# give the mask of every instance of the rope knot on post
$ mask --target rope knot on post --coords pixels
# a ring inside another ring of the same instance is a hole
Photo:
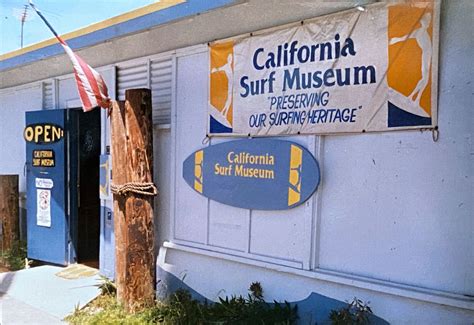
[[[158,195],[158,191],[154,183],[147,183],[131,182],[126,183],[121,185],[111,184],[111,189],[113,194],[124,196],[128,193],[132,193],[144,195],[149,196],[154,196]]]

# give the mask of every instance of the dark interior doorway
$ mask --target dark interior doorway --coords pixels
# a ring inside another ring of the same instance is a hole
[[[99,262],[100,211],[99,182],[99,169],[101,146],[101,112],[98,108],[93,111],[79,114],[78,125],[78,204],[78,234],[77,251],[78,263],[85,264],[98,268]]]

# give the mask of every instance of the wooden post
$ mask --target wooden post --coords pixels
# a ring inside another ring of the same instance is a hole
[[[153,218],[153,197],[129,192],[122,195],[114,194],[114,220],[116,259],[116,274],[117,298],[128,310],[133,311],[140,307],[152,304],[155,299],[154,223]],[[114,102],[111,114],[111,129],[113,174],[112,182],[116,187],[130,182],[143,183],[153,182],[153,143],[152,120],[151,91],[147,89],[132,89],[125,92],[126,101]]]
[[[4,251],[7,250],[12,249],[14,244],[19,238],[19,184],[19,175],[0,175],[0,216],[2,231],[2,247]]]

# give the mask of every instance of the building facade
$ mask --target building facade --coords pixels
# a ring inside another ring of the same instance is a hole
[[[303,204],[293,209],[281,211],[262,211],[231,207],[196,194],[183,179],[183,161],[198,149],[234,139],[230,137],[207,138],[207,113],[209,102],[209,42],[283,26],[346,10],[367,13],[362,9],[381,4],[373,1],[296,1],[231,0],[209,1],[169,1],[165,7],[153,6],[148,11],[125,17],[118,23],[105,21],[91,30],[80,31],[67,37],[71,47],[103,75],[113,99],[124,100],[125,89],[146,87],[152,89],[155,179],[160,194],[155,201],[155,211],[158,294],[163,295],[179,287],[186,287],[197,295],[213,300],[222,295],[246,294],[250,282],[261,281],[267,300],[298,302],[302,322],[323,322],[331,310],[354,297],[370,302],[378,321],[399,324],[471,324],[474,320],[474,252],[472,126],[472,16],[474,6],[471,1],[442,1],[440,13],[438,83],[438,116],[439,138],[434,142],[432,131],[411,130],[381,133],[330,135],[300,135],[283,137],[307,148],[317,158],[321,172],[321,182],[315,194]],[[0,174],[20,174],[20,192],[26,193],[24,128],[26,111],[80,107],[70,62],[57,43],[42,43],[0,57]],[[104,274],[113,275],[113,205],[110,198],[102,197],[100,264]],[[101,153],[107,155],[110,142],[110,129],[106,112],[101,111]],[[25,194],[21,207],[26,208]]]

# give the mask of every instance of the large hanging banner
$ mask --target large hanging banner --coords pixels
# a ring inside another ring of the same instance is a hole
[[[437,126],[437,95],[439,12],[439,0],[423,1],[408,1],[370,5],[363,10],[357,9],[322,17],[283,29],[217,42],[210,44],[210,64],[209,135],[238,135],[265,136],[270,135],[351,133],[405,129],[432,128]]]

